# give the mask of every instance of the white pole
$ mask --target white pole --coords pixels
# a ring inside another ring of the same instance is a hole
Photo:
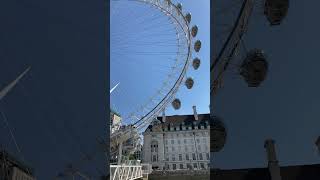
[[[118,157],[119,155],[118,160],[118,165],[121,165],[122,155],[122,146],[123,146],[122,142],[120,142],[119,147],[119,152]]]
[[[120,83],[120,82],[110,90],[110,94],[113,92]]]
[[[29,71],[31,67],[28,67],[25,71],[18,76],[15,80],[5,87],[0,91],[0,101],[6,96],[8,92],[14,88],[19,81],[19,80],[23,78],[25,74]]]

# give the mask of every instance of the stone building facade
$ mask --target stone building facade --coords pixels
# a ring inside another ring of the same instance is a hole
[[[120,114],[115,111],[112,109],[110,109],[110,132],[113,133],[118,130],[119,130],[121,123],[121,118]]]
[[[209,132],[210,127],[209,123],[210,115],[208,114],[182,115],[158,117],[146,130],[143,134],[144,138],[143,151],[143,162],[152,164],[153,169],[166,170],[186,170],[190,169],[197,170],[209,169],[209,165],[210,159],[209,155],[210,151],[210,130]]]

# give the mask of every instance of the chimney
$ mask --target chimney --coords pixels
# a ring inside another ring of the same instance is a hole
[[[165,110],[163,110],[162,115],[162,121],[165,122],[166,121]]]
[[[194,117],[197,122],[198,119],[198,115],[196,110],[196,106],[191,107],[193,108],[194,116]]]
[[[275,141],[271,139],[267,139],[265,142],[264,146],[266,150],[267,153],[268,165],[269,170],[271,177],[272,180],[281,180],[280,168],[278,164],[278,161],[276,156],[275,145]]]
[[[320,155],[320,136],[319,136],[316,141],[315,144],[317,147],[319,155]]]
[[[185,122],[183,120],[182,125],[182,130],[186,130]]]

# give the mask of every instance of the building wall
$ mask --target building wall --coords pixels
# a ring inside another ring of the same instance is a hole
[[[164,131],[149,131],[144,133],[143,160],[144,163],[148,163],[152,164],[153,168],[157,167],[162,170],[165,169],[171,170],[180,169],[208,169],[209,157],[210,150],[209,143],[209,129],[202,126],[198,129],[197,125],[193,130],[190,125],[185,127],[184,124],[181,128],[177,127],[176,130],[171,125],[171,129],[165,128]],[[153,147],[155,142],[157,142],[158,147]],[[155,156],[159,157],[154,159],[154,155]]]
[[[121,120],[121,116],[119,116],[119,115],[115,113],[111,110],[110,113],[110,129],[111,133],[112,133],[119,129],[120,128]]]

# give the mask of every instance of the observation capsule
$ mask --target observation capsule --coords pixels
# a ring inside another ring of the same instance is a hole
[[[186,79],[185,84],[188,89],[191,89],[192,88],[194,84],[194,80],[190,77]]]
[[[191,34],[194,38],[197,34],[198,32],[198,27],[195,25],[194,25],[191,30]]]
[[[215,116],[214,117],[210,117],[210,149],[214,152],[218,152],[222,150],[226,142],[227,132],[227,130],[224,124],[221,119]]]
[[[194,45],[194,50],[197,52],[199,52],[201,48],[201,41],[199,40],[197,40]]]
[[[275,25],[279,25],[283,19],[284,19],[287,14],[287,13],[289,6],[289,0],[266,0],[265,3],[264,9],[264,13],[271,26]]]
[[[175,100],[174,98],[174,101],[172,103],[173,108],[176,110],[180,109],[181,105],[181,101],[180,100],[176,98]]]
[[[196,57],[196,59],[195,57],[192,63],[193,68],[196,70],[199,68],[201,62],[200,59]]]
[[[249,87],[258,87],[265,79],[267,74],[268,68],[268,63],[265,56],[263,51],[258,49],[254,49],[250,51],[249,51],[240,68],[240,74],[244,79],[247,83]]]
[[[191,13],[187,13],[185,17],[188,23],[189,25],[191,21]]]
[[[182,5],[183,4],[179,3],[175,6],[177,7],[179,11],[182,11]]]

